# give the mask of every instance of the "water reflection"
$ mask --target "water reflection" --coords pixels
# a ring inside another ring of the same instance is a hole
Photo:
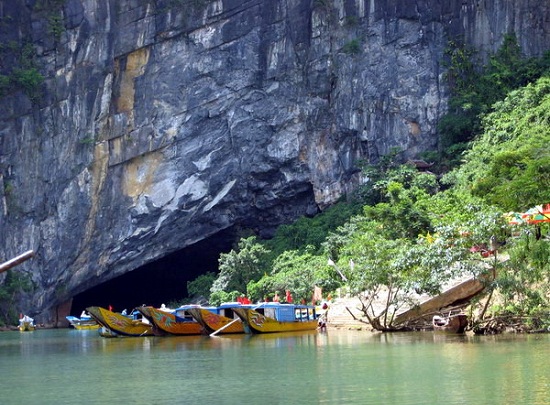
[[[550,403],[549,335],[493,336],[464,336],[427,333],[370,333],[362,331],[329,330],[325,333],[307,332],[261,335],[235,335],[123,338],[107,339],[99,337],[96,331],[57,330],[53,331],[41,330],[26,334],[15,332],[0,333],[0,344],[2,404],[38,403],[43,404],[73,404],[75,398],[86,404],[102,403],[169,404],[177,403],[270,404],[453,404]],[[67,387],[71,387],[72,396],[66,396]]]

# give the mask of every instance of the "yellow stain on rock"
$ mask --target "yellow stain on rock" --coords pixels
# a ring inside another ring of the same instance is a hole
[[[79,269],[88,269],[90,261],[90,246],[92,246],[94,233],[96,228],[96,221],[102,206],[101,198],[103,189],[108,172],[109,166],[109,157],[108,142],[105,141],[96,143],[94,149],[94,159],[90,169],[91,185],[90,196],[91,204],[85,224],[85,233],[81,245],[81,249],[76,259],[74,268]],[[75,280],[79,278],[78,274],[80,270],[78,270],[73,276]]]
[[[409,131],[411,135],[416,136],[420,135],[421,133],[421,129],[420,124],[414,121],[411,121],[407,124],[409,124]]]
[[[154,183],[156,170],[163,160],[163,156],[161,152],[153,152],[135,158],[125,163],[124,166],[122,185],[124,194],[135,199],[142,195],[147,193],[149,189]]]
[[[90,240],[93,234],[95,227],[95,220],[100,210],[101,204],[99,198],[104,185],[108,170],[109,153],[108,148],[108,142],[100,142],[95,145],[94,152],[94,157],[93,164],[91,168],[92,180],[91,206],[86,227],[86,241]]]
[[[135,89],[134,84],[135,78],[142,75],[148,62],[150,53],[149,48],[145,47],[137,50],[127,55],[125,70],[119,73],[121,74],[119,96],[116,103],[118,112],[123,112],[132,113],[134,106]],[[120,62],[117,61],[115,68],[118,72],[120,69]]]

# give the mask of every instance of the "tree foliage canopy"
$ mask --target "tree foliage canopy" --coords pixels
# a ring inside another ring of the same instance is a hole
[[[489,203],[506,210],[525,210],[542,202],[550,201],[550,120],[550,76],[541,78],[536,82],[518,90],[512,91],[505,100],[496,104],[494,112],[486,116],[483,121],[484,133],[473,143],[472,147],[464,156],[464,165],[447,177],[460,187],[482,197]]]

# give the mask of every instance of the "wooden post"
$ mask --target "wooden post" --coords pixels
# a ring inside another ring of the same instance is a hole
[[[25,261],[34,256],[34,250],[30,250],[12,259],[1,264],[0,265],[0,273],[4,272],[17,265]]]

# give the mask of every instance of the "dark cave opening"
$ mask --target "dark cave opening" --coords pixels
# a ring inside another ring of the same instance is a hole
[[[113,307],[115,311],[129,310],[144,304],[158,307],[162,304],[181,302],[187,297],[187,282],[194,280],[197,276],[210,272],[218,272],[218,261],[220,253],[230,252],[236,239],[235,232],[229,228],[195,244],[182,249],[88,290],[75,296],[72,301],[71,314],[77,316],[87,307],[92,306]]]

